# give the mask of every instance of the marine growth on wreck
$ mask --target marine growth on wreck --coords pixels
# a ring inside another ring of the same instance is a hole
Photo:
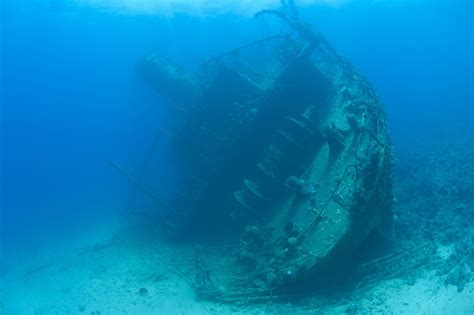
[[[195,171],[184,194],[188,198],[174,208],[161,223],[171,238],[200,245],[195,252],[193,271],[193,285],[200,298],[233,302],[240,299],[259,300],[294,290],[322,288],[351,268],[350,261],[367,239],[374,237],[391,239],[392,166],[393,156],[382,102],[368,81],[351,63],[334,49],[322,34],[300,19],[293,2],[289,1],[287,11],[265,10],[257,13],[256,18],[277,19],[286,24],[288,32],[269,36],[203,61],[200,73],[188,73],[171,61],[154,54],[146,56],[137,64],[138,71],[181,117],[178,128],[168,134],[168,141],[188,165]]]

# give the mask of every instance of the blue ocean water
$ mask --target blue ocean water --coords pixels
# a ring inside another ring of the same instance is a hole
[[[136,73],[135,64],[145,53],[156,52],[196,71],[201,60],[279,30],[280,24],[270,21],[257,21],[252,14],[265,7],[278,8],[281,1],[231,1],[166,1],[162,2],[121,0],[113,1],[3,0],[0,5],[1,141],[0,198],[2,257],[47,246],[72,234],[80,235],[88,225],[107,224],[107,218],[126,208],[130,187],[126,178],[109,165],[114,160],[130,172],[137,168],[159,128],[167,129],[172,125],[163,102]],[[370,80],[384,102],[396,156],[403,165],[403,157],[424,148],[441,147],[463,137],[472,145],[473,125],[473,47],[473,4],[472,0],[368,1],[328,1],[299,1],[300,18],[311,23]],[[174,155],[164,145],[159,147],[152,162],[155,181],[151,182],[157,194],[171,200],[180,189],[180,179],[186,170],[180,169]]]

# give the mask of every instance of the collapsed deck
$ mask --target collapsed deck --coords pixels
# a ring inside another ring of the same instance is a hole
[[[197,255],[194,286],[202,298],[219,298],[223,292],[248,292],[249,296],[264,292],[305,285],[324,286],[329,279],[325,276],[348,267],[348,260],[372,233],[391,237],[392,170],[393,156],[382,103],[370,84],[347,59],[340,56],[319,33],[312,32],[299,23],[292,26],[297,32],[267,38],[208,60],[202,73],[190,74],[156,55],[147,56],[139,64],[140,73],[159,91],[180,114],[180,127],[170,137],[170,141],[195,172],[189,177],[187,205],[169,216],[167,226],[173,226],[173,234],[194,240],[224,240],[231,245],[213,255]]]

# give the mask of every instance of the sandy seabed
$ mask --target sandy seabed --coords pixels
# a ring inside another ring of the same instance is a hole
[[[7,271],[0,277],[0,314],[13,315],[85,314],[89,315],[130,314],[144,315],[151,314],[474,314],[474,283],[470,282],[460,293],[455,286],[445,284],[435,271],[422,271],[409,281],[403,278],[388,279],[361,289],[328,297],[309,297],[293,303],[273,302],[249,305],[220,304],[197,299],[189,280],[175,272],[174,266],[189,255],[192,246],[169,245],[158,242],[151,237],[128,231],[118,224],[105,225],[88,228],[79,235],[66,237],[62,240],[39,249],[32,257],[24,253],[10,259]]]

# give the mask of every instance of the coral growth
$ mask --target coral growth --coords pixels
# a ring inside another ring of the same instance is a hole
[[[430,242],[440,247],[448,246],[452,249],[437,268],[439,275],[443,277],[446,285],[453,285],[457,286],[458,291],[462,291],[466,284],[474,279],[474,229],[472,225],[474,213],[474,147],[471,138],[459,137],[454,141],[430,148],[422,147],[416,152],[411,152],[402,158],[403,163],[399,167],[398,175],[397,196],[399,200],[396,206],[396,219],[397,229],[400,241],[410,243]]]

